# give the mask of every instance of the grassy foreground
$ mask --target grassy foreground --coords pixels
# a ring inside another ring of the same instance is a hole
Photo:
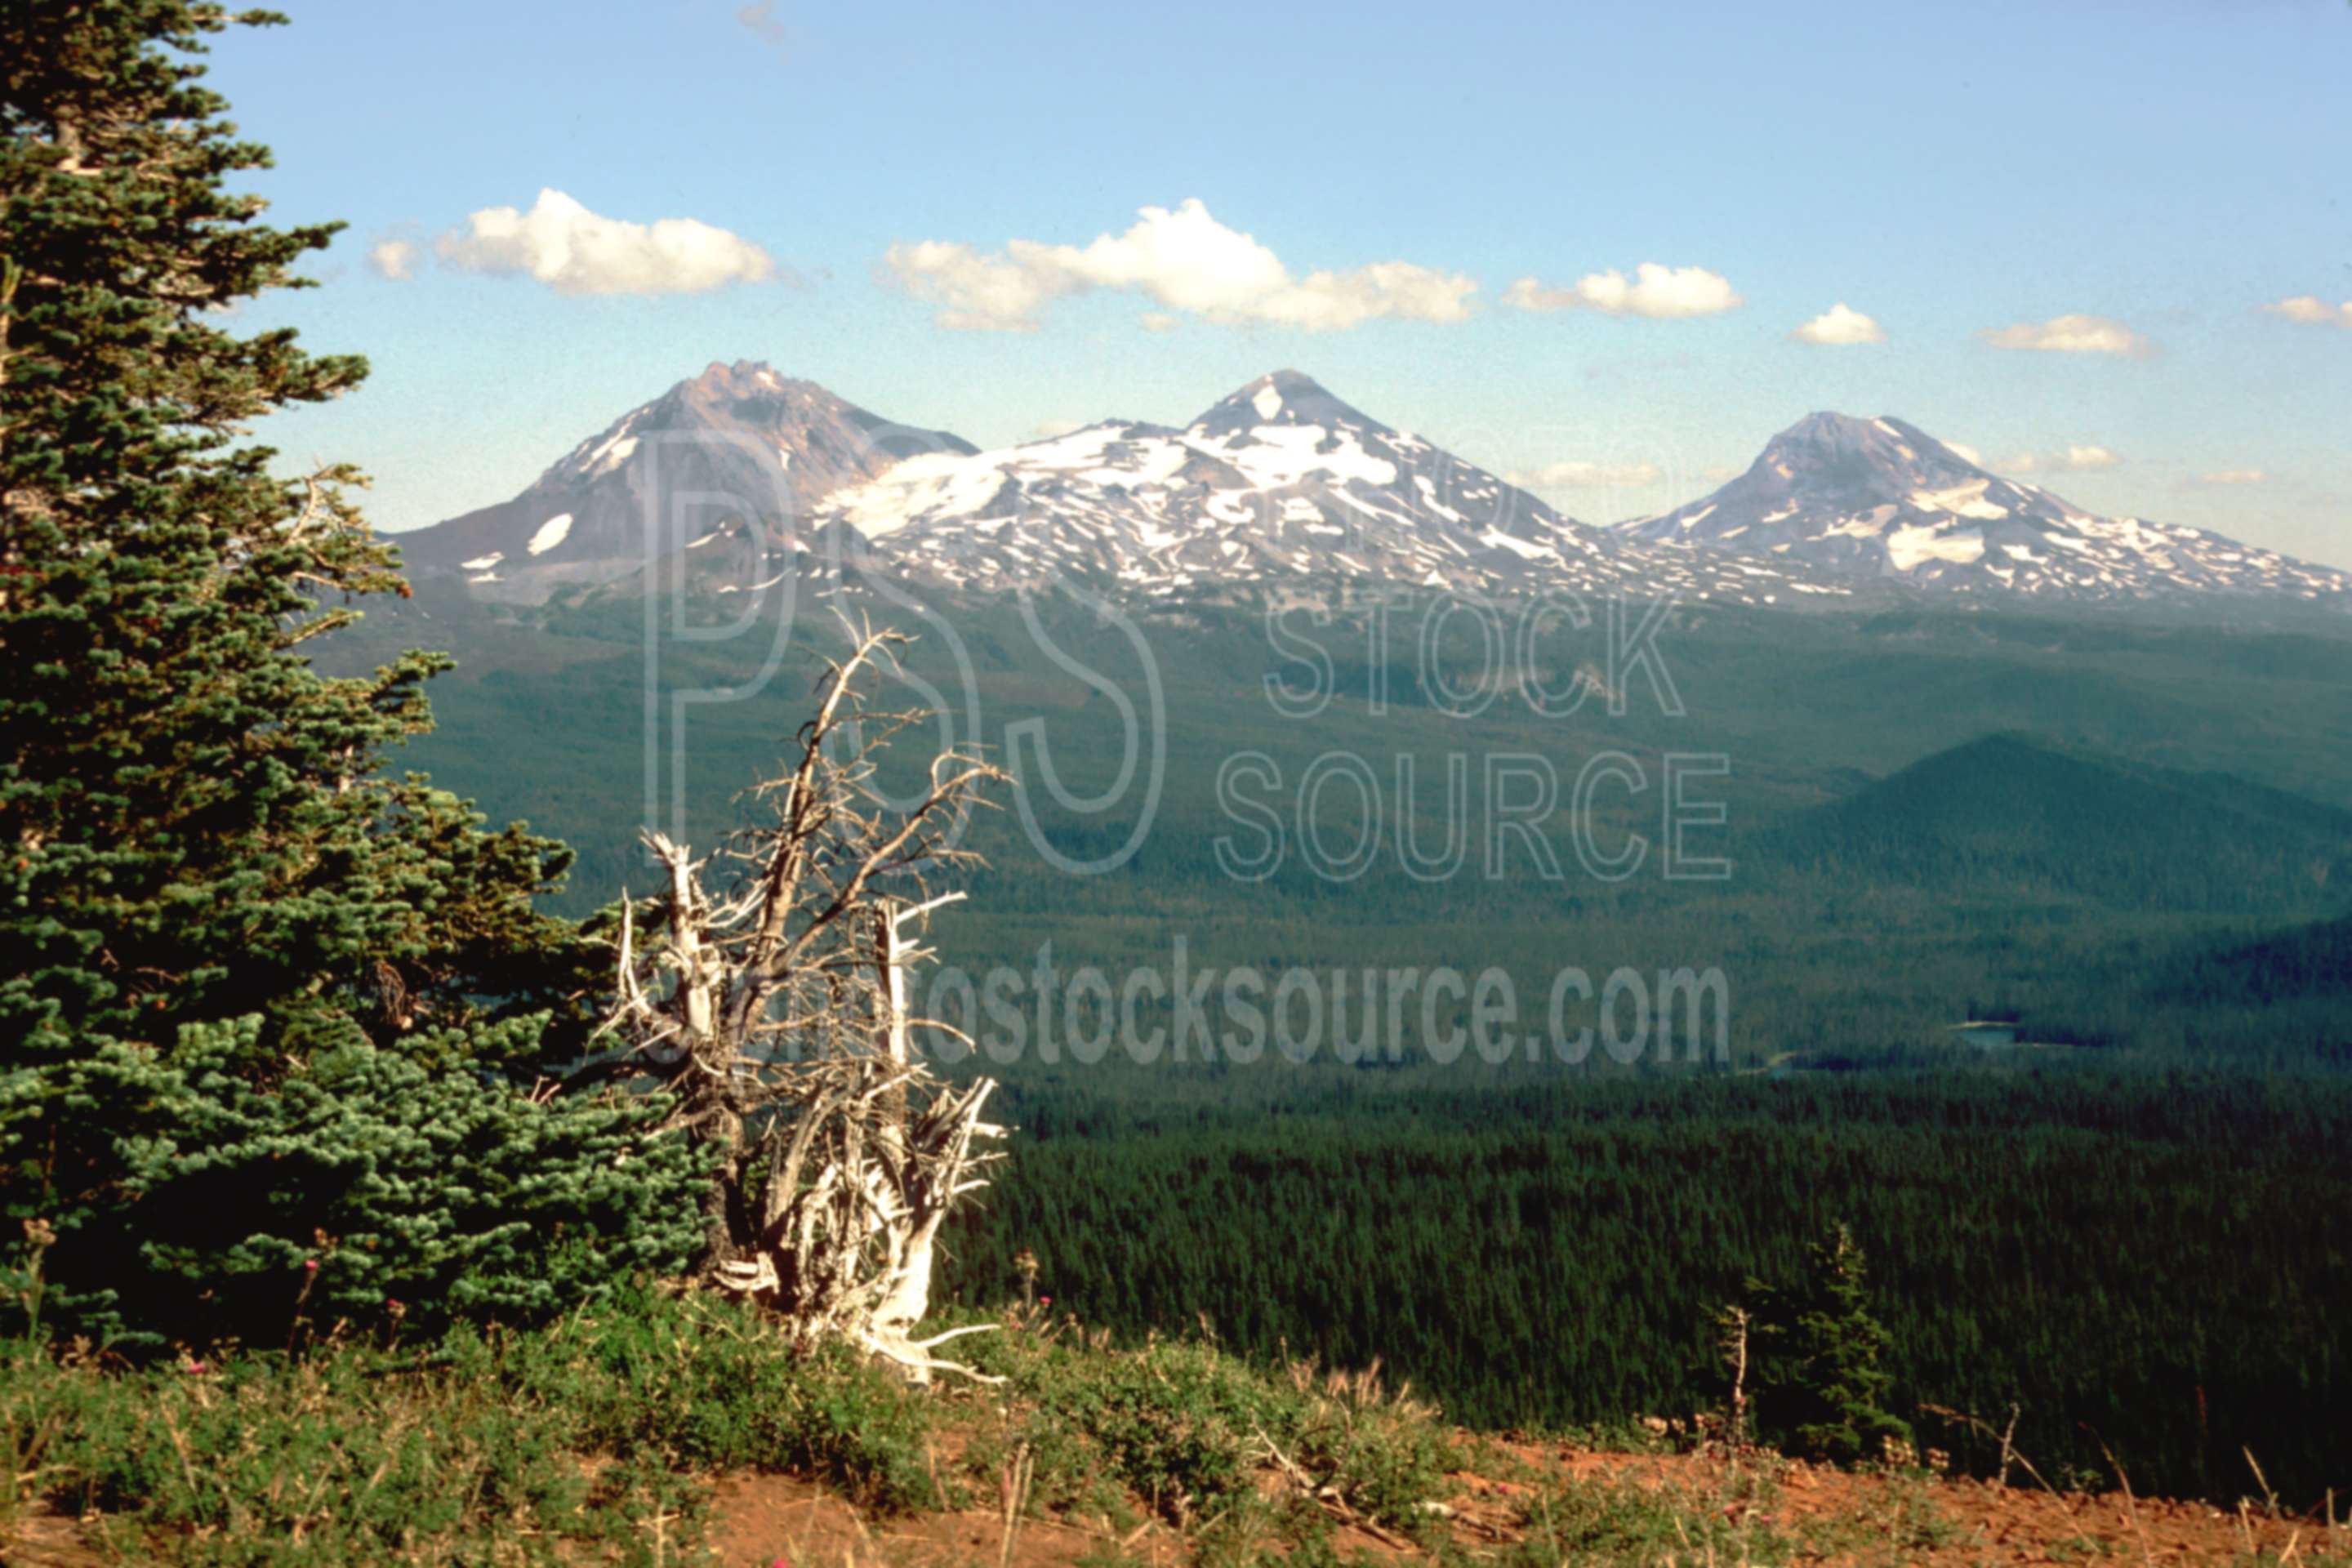
[[[84,1352],[15,1346],[0,1376],[0,1456],[16,1480],[6,1500],[13,1525],[38,1508],[78,1518],[100,1552],[129,1560],[196,1563],[661,1562],[694,1538],[711,1472],[745,1467],[816,1473],[876,1508],[910,1508],[929,1500],[923,1404],[896,1379],[842,1357],[802,1358],[749,1315],[712,1301],[645,1297],[524,1333],[464,1329],[428,1345],[328,1343],[297,1355],[238,1352],[135,1370],[109,1367]]]
[[[1024,1506],[1139,1523],[1152,1516],[1206,1541],[1258,1513],[1253,1479],[1268,1452],[1337,1489],[1315,1513],[1410,1526],[1418,1505],[1443,1486],[1447,1438],[1426,1410],[1381,1397],[1372,1379],[1265,1378],[1207,1343],[1158,1344],[1130,1353],[1076,1345],[1038,1321],[963,1342],[1004,1384],[926,1393],[844,1353],[801,1354],[752,1313],[709,1298],[645,1295],[525,1332],[462,1329],[429,1345],[328,1343],[294,1354],[244,1352],[127,1369],[82,1350],[16,1343],[0,1370],[0,1458],[11,1476],[0,1542],[42,1519],[79,1521],[79,1536],[102,1559],[194,1563],[688,1562],[703,1535],[716,1477],[744,1470],[810,1477],[876,1516],[956,1509],[1015,1479]]]
[[[430,1344],[335,1342],[124,1368],[80,1349],[16,1342],[0,1365],[1,1561],[31,1564],[695,1563],[1064,1563],[1087,1565],[1402,1561],[1503,1564],[2168,1560],[2344,1563],[2352,1531],[2253,1512],[2233,1523],[2204,1508],[2031,1498],[2051,1514],[2031,1559],[1990,1550],[2013,1494],[1913,1472],[1845,1478],[1759,1456],[1599,1455],[1555,1437],[1475,1438],[1370,1375],[1255,1366],[1204,1338],[1120,1348],[1033,1312],[958,1342],[998,1383],[922,1391],[844,1354],[801,1355],[752,1313],[711,1299],[645,1294],[527,1331],[462,1330]],[[815,1512],[768,1523],[744,1502],[770,1481],[846,1521],[828,1537]]]

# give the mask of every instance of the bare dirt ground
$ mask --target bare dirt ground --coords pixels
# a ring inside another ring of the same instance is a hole
[[[1465,1468],[1450,1475],[1450,1494],[1422,1542],[1369,1525],[1334,1521],[1328,1542],[1338,1561],[1403,1563],[1503,1562],[1520,1568],[1558,1562],[1733,1565],[1747,1560],[1742,1544],[1776,1539],[1781,1547],[1757,1557],[1846,1568],[1895,1564],[1945,1565],[2229,1564],[2352,1565],[2352,1524],[2252,1506],[2234,1511],[2195,1501],[1996,1487],[1981,1480],[1836,1471],[1761,1457],[1621,1453],[1464,1436]],[[1188,1568],[1201,1559],[1200,1543],[1158,1518],[1122,1528],[1105,1519],[1031,1514],[1015,1527],[1008,1551],[1001,1510],[992,1507],[870,1518],[818,1483],[789,1476],[748,1474],[716,1480],[706,1560],[727,1568]],[[1680,1520],[1654,1554],[1601,1542],[1557,1553],[1531,1538],[1544,1501],[1580,1492],[1622,1500],[1638,1495],[1664,1505],[1656,1517]],[[75,1520],[35,1513],[0,1550],[7,1568],[93,1568],[127,1560],[97,1552]],[[1730,1530],[1712,1543],[1685,1527],[1720,1519]],[[1260,1489],[1279,1499],[1291,1483],[1269,1469]],[[1295,1547],[1269,1537],[1263,1560],[1281,1562]]]
[[[2023,1565],[2238,1563],[2352,1562],[2352,1524],[2270,1513],[2259,1503],[2240,1513],[2197,1501],[1998,1488],[1989,1482],[1843,1472],[1768,1458],[1610,1453],[1549,1445],[1465,1439],[1475,1468],[1455,1472],[1436,1545],[1408,1542],[1388,1531],[1340,1524],[1330,1537],[1338,1557],[1403,1563],[1488,1559],[1531,1564],[1549,1560],[1530,1545],[1528,1515],[1545,1493],[1565,1482],[1641,1488],[1690,1517],[1705,1510],[1801,1541],[1798,1561],[1825,1564]],[[1017,1527],[1008,1553],[1000,1510],[983,1508],[898,1519],[868,1520],[819,1486],[788,1478],[748,1475],[721,1481],[710,1540],[722,1568],[928,1568],[998,1563],[1022,1568],[1112,1563],[1181,1568],[1196,1560],[1194,1545],[1158,1520],[1123,1531],[1104,1520],[1028,1517]],[[1669,1545],[1672,1563],[1738,1562],[1738,1556],[1713,1558],[1695,1543],[1687,1555]]]

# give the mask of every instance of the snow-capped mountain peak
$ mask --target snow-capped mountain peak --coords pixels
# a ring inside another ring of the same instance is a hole
[[[1375,422],[1335,395],[1308,375],[1286,368],[1261,375],[1216,403],[1191,424],[1185,434],[1200,440],[1217,441],[1265,426],[1378,428]]]
[[[1953,592],[2084,599],[2203,590],[2285,593],[2310,599],[2352,588],[2352,574],[2315,566],[2189,527],[2095,515],[2039,487],[1995,475],[1905,420],[1816,412],[1778,434],[1747,471],[1710,495],[1665,513],[1619,525],[1620,533],[1659,545],[1734,551],[1810,565],[1844,578],[1896,582]]]
[[[928,452],[970,453],[971,446],[951,435],[899,425],[849,403],[815,383],[784,376],[762,362],[713,363],[575,446],[513,500],[398,537],[408,569],[421,584],[438,576],[459,576],[475,596],[520,603],[541,603],[564,587],[602,584],[630,575],[728,521],[751,521],[780,541],[805,538],[809,515],[833,493]]]
[[[1803,484],[1877,484],[1891,491],[1947,488],[1986,476],[1983,470],[1928,434],[1900,419],[1886,416],[1865,419],[1827,411],[1811,414],[1774,437],[1755,465],[1780,479],[1787,468]]]
[[[876,542],[873,562],[956,588],[993,590],[1069,577],[1106,590],[1155,597],[1261,588],[1292,580],[1341,577],[1392,585],[1505,595],[1559,588],[1577,591],[1717,594],[1755,600],[1790,591],[1789,567],[1663,553],[1651,560],[1479,468],[1368,416],[1300,372],[1282,370],[1253,379],[1181,428],[1114,420],[1036,442],[967,456],[929,454],[836,496],[821,515],[847,523]]]

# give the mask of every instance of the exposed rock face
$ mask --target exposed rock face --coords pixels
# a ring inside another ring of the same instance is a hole
[[[711,365],[575,447],[517,498],[398,537],[410,574],[421,585],[459,580],[476,599],[541,604],[563,588],[604,584],[642,574],[649,564],[726,525],[740,531],[748,522],[778,548],[806,544],[814,510],[837,490],[875,478],[905,458],[927,453],[969,454],[973,448],[951,435],[901,426],[847,402],[812,382],[784,378],[761,363]]]

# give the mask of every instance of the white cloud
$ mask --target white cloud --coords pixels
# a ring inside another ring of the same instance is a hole
[[[1993,347],[2021,351],[2147,356],[2154,348],[2147,339],[2119,321],[2094,315],[2073,313],[2059,316],[2042,323],[2021,322],[1983,333],[1986,341]]]
[[[940,326],[959,330],[1034,330],[1039,311],[1057,297],[1080,290],[1067,280],[1003,257],[986,257],[960,243],[929,240],[892,244],[885,257],[887,276],[911,295],[940,307],[936,319]]]
[[[2272,476],[2267,471],[2255,468],[2205,472],[2197,476],[2194,482],[2201,486],[2226,487],[2255,485],[2268,482]]]
[[[2310,324],[2327,324],[2352,330],[2352,300],[2332,306],[2315,296],[2306,295],[2285,299],[2262,307],[2263,310],[2282,316],[2291,321]]]
[[[755,3],[742,5],[735,13],[738,23],[771,45],[782,45],[787,37],[787,28],[774,16],[774,0],[755,0]]]
[[[1097,290],[1133,290],[1162,308],[1143,318],[1148,329],[1167,330],[1181,313],[1224,324],[1272,324],[1314,331],[1348,329],[1379,318],[1454,322],[1470,315],[1475,280],[1402,261],[1378,262],[1345,272],[1318,271],[1297,278],[1270,248],[1216,220],[1197,197],[1173,210],[1147,206],[1125,233],[1100,236],[1084,247],[1013,238],[998,254],[983,254],[962,243],[929,240],[893,244],[884,258],[883,277],[911,295],[937,306],[939,325],[958,330],[1033,330],[1045,308],[1059,300]]]
[[[1568,287],[1545,287],[1531,276],[1513,281],[1503,296],[1504,303],[1533,312],[1587,308],[1608,314],[1664,318],[1688,318],[1725,312],[1744,303],[1725,277],[1697,266],[1676,268],[1643,261],[1631,282],[1616,269],[1584,276]]]
[[[394,237],[378,239],[366,252],[366,264],[380,276],[392,280],[407,280],[415,277],[424,255],[421,247],[409,240]]]
[[[1841,300],[1824,313],[1795,328],[1790,335],[1798,342],[1822,346],[1843,346],[1885,342],[1887,334],[1874,318],[1853,310]]]
[[[2116,467],[2123,459],[2110,449],[2095,444],[2073,444],[2061,450],[2045,453],[2021,453],[1996,466],[2003,472],[2020,474],[2091,471]]]
[[[1580,460],[1553,462],[1535,470],[1516,470],[1506,476],[1508,482],[1526,489],[1546,490],[1628,489],[1654,485],[1663,482],[1663,469],[1652,463],[1607,464]]]
[[[543,189],[528,213],[510,206],[478,209],[436,241],[436,253],[445,264],[463,270],[529,276],[565,295],[696,293],[739,282],[759,282],[775,276],[774,262],[761,247],[730,232],[688,218],[663,218],[647,225],[602,216],[559,190]]]
[[[1949,450],[1972,466],[1982,467],[1983,461],[1980,452],[1973,447],[1958,441],[1946,440],[1941,443]]]
[[[1076,419],[1049,418],[1038,422],[1032,428],[1031,434],[1034,439],[1050,439],[1067,435],[1086,427],[1089,422]]]

